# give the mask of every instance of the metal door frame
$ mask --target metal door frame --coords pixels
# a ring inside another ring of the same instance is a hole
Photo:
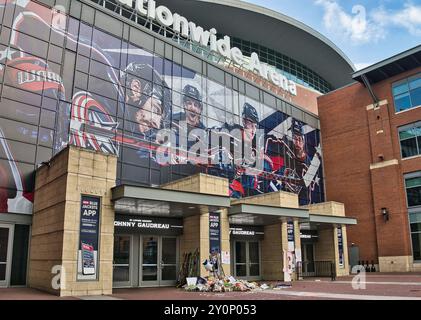
[[[303,277],[310,277],[315,276],[316,272],[315,267],[315,244],[313,243],[303,243],[302,257],[302,271]],[[312,261],[308,261],[307,256],[307,252],[306,248],[307,246],[311,246],[313,253],[313,259]],[[305,265],[305,263],[310,263],[308,262],[312,262],[314,271],[313,272],[309,272],[307,271],[308,265]]]
[[[162,238],[172,238],[176,240],[176,276],[178,275],[179,267],[179,237],[175,236],[170,236],[148,235],[140,235],[139,246],[139,273],[138,271],[139,279],[139,287],[152,287],[171,286],[175,286],[177,279],[164,281],[162,279],[162,269],[164,265],[162,263]],[[143,281],[143,239],[150,237],[157,237],[157,281]]]
[[[8,260],[5,262],[6,266],[6,274],[5,279],[4,281],[0,281],[0,287],[9,287],[10,285],[10,281],[12,265],[13,250],[14,230],[14,225],[12,224],[0,224],[0,228],[9,229],[8,242],[7,255],[6,259]]]
[[[235,276],[235,278],[247,280],[252,281],[257,281],[262,280],[262,265],[261,260],[262,256],[261,245],[261,241],[257,240],[235,240],[233,241],[232,252],[234,253],[233,258],[233,273]],[[236,258],[237,253],[236,250],[236,243],[238,242],[245,242],[246,246],[245,245],[246,251],[246,260],[245,264],[246,268],[246,276],[244,277],[238,277],[237,274],[236,265],[237,267]],[[257,276],[250,276],[250,259],[249,252],[250,254],[249,245],[250,242],[256,242],[258,243],[259,255],[259,275]]]
[[[119,236],[124,237],[126,236],[130,238],[130,243],[129,270],[129,281],[125,282],[114,282],[113,280],[113,288],[123,288],[132,287],[134,283],[133,271],[134,269],[134,260],[135,262],[134,255],[134,244],[135,238],[133,234],[115,234],[114,237]],[[113,273],[114,271],[114,266],[120,266],[115,264],[114,263],[114,251],[113,253]]]
[[[174,264],[163,264],[162,254],[162,250],[163,246],[162,243],[164,238],[175,239],[176,247],[176,253],[175,270],[175,274],[176,278],[178,276],[179,256],[179,238],[175,236],[160,236],[159,245],[160,243],[159,250],[159,256],[160,258],[158,262],[159,262],[159,286],[175,286],[177,281],[177,279],[171,280],[162,280],[162,271],[164,266],[174,266]]]

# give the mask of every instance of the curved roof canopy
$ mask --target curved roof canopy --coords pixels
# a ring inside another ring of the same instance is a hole
[[[354,68],[352,63],[341,50],[325,37],[306,25],[296,20],[275,11],[238,0],[157,0],[157,4],[166,5],[172,12],[176,12],[206,29],[216,28],[218,33],[250,41],[274,50],[300,62],[318,74],[336,89],[353,82],[352,75]]]

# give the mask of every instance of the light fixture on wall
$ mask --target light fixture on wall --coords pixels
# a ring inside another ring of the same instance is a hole
[[[385,222],[389,221],[389,212],[387,208],[382,208],[381,211],[383,218]]]

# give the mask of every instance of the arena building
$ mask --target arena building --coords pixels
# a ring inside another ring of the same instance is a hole
[[[351,82],[352,64],[334,44],[305,25],[273,11],[239,1],[173,1],[82,0],[60,1],[0,0],[0,65],[1,70],[0,105],[0,286],[29,286],[63,296],[108,294],[117,287],[172,286],[179,280],[187,257],[197,256],[197,275],[209,275],[201,262],[214,259],[226,275],[253,280],[293,280],[328,272],[339,276],[349,274],[346,226],[358,223],[340,202],[331,202],[325,197],[322,149],[317,104],[318,97]]]

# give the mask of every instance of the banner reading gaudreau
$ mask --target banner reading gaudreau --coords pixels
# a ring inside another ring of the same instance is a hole
[[[78,258],[78,273],[77,280],[96,280],[98,275],[98,254],[99,232],[100,201],[99,197],[81,195],[81,213],[80,232]]]

